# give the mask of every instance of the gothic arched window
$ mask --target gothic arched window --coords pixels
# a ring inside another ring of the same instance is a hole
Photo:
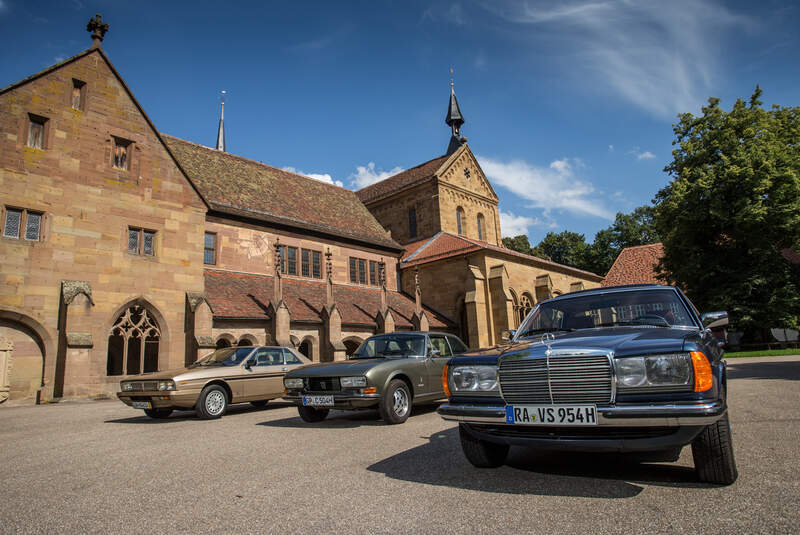
[[[146,308],[140,305],[133,305],[118,317],[111,329],[108,340],[107,375],[134,375],[158,371],[159,342],[161,337],[161,332],[157,322]]]
[[[463,226],[464,220],[464,211],[462,207],[458,207],[456,211],[457,223],[457,234],[461,235],[465,234]]]
[[[478,214],[477,219],[478,240],[485,241],[485,220],[483,214]]]
[[[531,310],[533,307],[533,301],[528,293],[523,293],[520,300],[519,313],[519,323],[521,323]]]

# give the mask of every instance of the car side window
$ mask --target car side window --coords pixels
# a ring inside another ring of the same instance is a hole
[[[445,337],[440,335],[431,335],[429,338],[432,345],[434,349],[438,350],[441,357],[448,357],[452,356],[452,353]]]
[[[285,363],[287,365],[302,364],[302,361],[291,351],[284,349]]]
[[[255,355],[256,362],[255,363],[256,366],[266,366],[283,365],[283,357],[282,350],[278,348],[263,348],[258,350]]]
[[[453,336],[448,336],[447,339],[449,341],[453,354],[458,354],[463,353],[468,351],[468,349],[461,340]]]

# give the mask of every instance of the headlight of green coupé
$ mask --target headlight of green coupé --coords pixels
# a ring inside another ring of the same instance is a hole
[[[619,389],[632,388],[652,387],[689,386],[692,379],[692,365],[690,353],[684,354],[667,354],[647,356],[617,358],[615,364]]]
[[[366,377],[362,376],[356,376],[352,377],[340,377],[340,384],[342,388],[356,388],[365,387],[367,383]]]
[[[449,389],[452,394],[463,393],[477,394],[498,392],[497,370],[497,366],[489,365],[462,365],[449,368],[448,375]]]

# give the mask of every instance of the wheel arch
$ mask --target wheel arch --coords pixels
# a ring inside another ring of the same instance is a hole
[[[214,379],[204,384],[203,389],[207,388],[209,386],[216,385],[221,386],[226,393],[228,404],[232,404],[232,391],[229,385],[224,380],[218,379]]]

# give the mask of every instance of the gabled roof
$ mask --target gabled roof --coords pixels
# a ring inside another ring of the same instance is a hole
[[[164,134],[164,139],[189,175],[206,197],[212,209],[224,214],[245,217],[269,223],[289,226],[349,239],[398,252],[403,249],[390,238],[385,230],[352,191],[238,156]]]
[[[450,155],[444,155],[428,161],[417,166],[392,176],[355,192],[359,199],[364,203],[368,203],[406,188],[429,179],[434,176],[437,172],[448,159]]]
[[[274,276],[250,274],[207,269],[205,273],[205,292],[216,317],[235,319],[269,319],[267,310],[273,295]],[[326,303],[326,282],[284,278],[282,283],[284,300],[289,308],[293,322],[322,322],[322,310]],[[334,298],[344,324],[374,325],[380,306],[380,290],[354,286],[334,285]],[[393,314],[397,328],[411,328],[415,302],[410,296],[390,290],[387,294],[387,303]],[[431,329],[451,328],[452,324],[447,318],[429,309],[425,309]]]
[[[602,286],[610,286],[645,283],[664,284],[656,276],[655,268],[664,253],[662,243],[650,244],[625,248],[621,251],[602,283]]]
[[[144,110],[122,77],[115,68],[102,49],[98,47],[85,50],[56,64],[12,84],[0,89],[0,95],[37,79],[57,70],[94,52],[98,53],[108,66],[152,131],[178,168],[206,206],[210,206],[207,200],[181,166],[179,161],[175,157],[157,129]]]
[[[589,279],[599,281],[603,278],[593,273],[557,263],[538,257],[521,253],[516,251],[464,236],[456,235],[442,231],[420,245],[421,242],[415,242],[406,247],[406,253],[401,260],[400,268],[404,269],[414,266],[481,251],[489,251],[515,257],[522,261],[532,263],[548,269],[565,272]]]

